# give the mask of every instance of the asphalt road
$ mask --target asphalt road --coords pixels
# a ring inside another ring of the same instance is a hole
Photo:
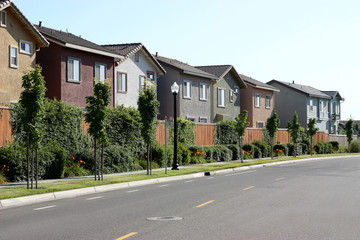
[[[80,240],[100,239],[104,240],[127,239],[266,239],[319,239],[360,239],[360,156],[349,157],[288,164],[261,168],[243,172],[237,172],[189,180],[144,186],[75,198],[0,210],[0,239],[52,240],[73,239]],[[165,220],[147,220],[153,217],[166,217]],[[170,220],[176,216],[181,220]]]

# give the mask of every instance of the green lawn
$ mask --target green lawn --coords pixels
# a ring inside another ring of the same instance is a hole
[[[172,176],[182,175],[195,173],[212,171],[253,165],[260,164],[283,161],[323,157],[336,156],[348,156],[349,154],[333,154],[331,155],[314,155],[313,157],[309,156],[302,156],[294,158],[292,157],[284,157],[276,159],[263,159],[246,162],[244,163],[236,162],[220,164],[212,164],[187,168],[182,168],[178,171],[173,171],[169,170],[167,175],[162,171],[153,171],[153,175],[145,175],[147,173],[123,175],[121,176],[107,177],[102,181],[94,181],[94,179],[80,179],[65,181],[39,184],[39,189],[26,189],[26,186],[12,186],[0,188],[0,200],[5,199],[18,197],[39,194],[75,189],[104,185],[118,183],[127,182]],[[358,154],[350,154],[352,155],[360,155]]]

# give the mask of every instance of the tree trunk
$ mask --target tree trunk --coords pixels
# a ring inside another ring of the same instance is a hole
[[[33,185],[34,175],[34,151],[32,148],[32,157],[31,172],[31,189],[33,189]]]
[[[273,159],[273,152],[274,146],[273,141],[271,138],[271,159]]]
[[[311,157],[313,154],[313,141],[311,136],[310,142],[311,142],[310,149]]]
[[[149,156],[150,160],[150,175],[152,175],[152,146],[150,143],[150,152],[149,150],[150,158]]]
[[[147,144],[147,175],[151,174],[149,172],[149,144]]]
[[[38,188],[38,175],[39,169],[38,154],[38,150],[36,147],[35,151],[36,157],[36,173],[35,180],[36,184],[35,185],[37,190]]]
[[[29,189],[29,182],[30,174],[29,159],[29,134],[27,134],[27,189]]]
[[[97,160],[96,155],[96,138],[94,138],[94,167],[95,181],[97,180],[97,164],[95,163],[97,162],[96,158]]]
[[[104,144],[102,144],[101,160],[101,179],[103,182],[103,174],[104,160]]]
[[[243,162],[243,151],[242,150],[243,145],[242,141],[243,143],[243,139],[244,138],[240,137],[240,159],[242,164]]]

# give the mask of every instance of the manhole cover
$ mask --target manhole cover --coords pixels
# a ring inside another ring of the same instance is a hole
[[[168,221],[181,220],[184,218],[180,217],[166,216],[168,217],[155,217],[147,218],[147,220],[152,221]]]

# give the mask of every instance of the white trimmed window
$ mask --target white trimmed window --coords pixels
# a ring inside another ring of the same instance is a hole
[[[33,43],[28,41],[22,40],[20,40],[20,53],[24,53],[27,54],[32,55],[33,51]]]
[[[235,94],[239,94],[240,92],[239,87],[238,86],[234,86],[234,92]]]
[[[321,99],[319,102],[319,111],[322,113],[324,111],[323,102]]]
[[[7,16],[6,11],[1,11],[0,13],[1,17],[0,26],[5,27],[7,26]]]
[[[186,119],[193,122],[196,122],[196,118],[195,117],[191,117],[187,116]]]
[[[309,104],[309,110],[312,111],[313,111],[313,99],[310,99]]]
[[[103,84],[106,77],[106,71],[107,67],[106,64],[100,63],[95,63],[95,80],[97,81],[101,81]]]
[[[146,76],[142,75],[141,75],[139,77],[139,90],[142,91],[145,89],[145,82]]]
[[[81,59],[70,57],[68,57],[67,64],[67,73],[68,81],[73,82],[81,82]]]
[[[234,92],[231,88],[229,91],[229,100],[230,102],[234,102]]]
[[[200,123],[207,123],[207,118],[205,117],[200,117],[199,120]]]
[[[199,87],[200,91],[200,100],[207,100],[207,84],[203,83],[200,83],[200,89]]]
[[[225,89],[218,88],[218,107],[225,107]]]
[[[191,99],[191,81],[184,80],[183,85],[183,97],[186,98]]]
[[[260,107],[260,96],[261,98],[260,94],[256,93],[255,96],[255,107]]]
[[[152,71],[147,71],[147,79],[150,79],[151,81],[155,81],[155,73]]]
[[[18,68],[19,64],[18,52],[18,48],[19,47],[15,46],[10,45],[10,67],[14,68]]]
[[[266,95],[266,108],[269,109],[271,108],[271,96],[270,95]]]
[[[117,92],[122,93],[127,92],[127,73],[121,72],[117,72]]]
[[[257,122],[256,126],[257,124],[257,128],[264,128],[264,122]]]

